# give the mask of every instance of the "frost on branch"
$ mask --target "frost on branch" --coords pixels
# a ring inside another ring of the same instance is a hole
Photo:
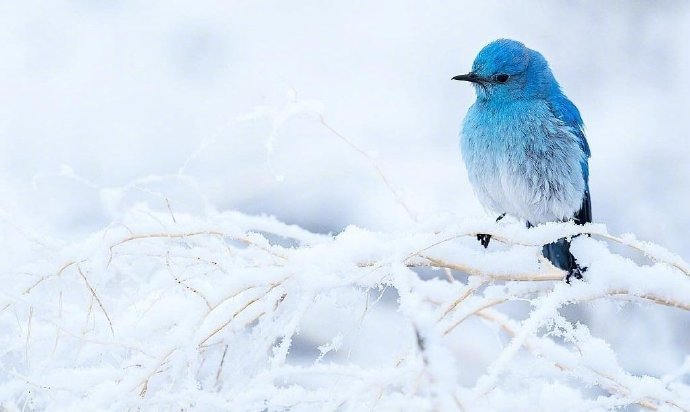
[[[6,256],[2,263],[0,400],[5,409],[115,410],[158,409],[235,410],[601,410],[631,405],[652,410],[690,410],[689,361],[663,376],[636,376],[621,365],[612,346],[563,313],[566,307],[601,300],[632,301],[647,306],[667,306],[685,316],[690,308],[690,271],[685,261],[657,246],[608,234],[602,225],[550,224],[527,230],[521,224],[453,219],[419,222],[407,232],[377,233],[351,227],[334,236],[316,234],[269,218],[227,212],[205,217],[163,214],[136,207],[120,223],[73,245],[52,242],[3,222],[2,246]],[[573,251],[587,271],[584,281],[568,286],[562,280],[564,274],[539,257],[540,245],[584,231],[592,235],[574,238]],[[611,241],[648,257],[642,266],[608,250]],[[474,241],[475,233],[490,233],[502,245],[483,250]]]

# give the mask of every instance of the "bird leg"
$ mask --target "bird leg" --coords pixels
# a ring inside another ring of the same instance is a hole
[[[585,267],[583,268],[576,264],[574,268],[569,270],[566,276],[565,280],[567,284],[571,284],[570,281],[571,277],[573,277],[578,280],[581,280],[583,277],[583,273],[588,269]]]
[[[476,235],[477,239],[484,248],[488,248],[491,239],[491,235],[489,234],[478,234]],[[506,216],[506,213],[502,214],[496,218],[496,222],[498,222]]]
[[[489,234],[478,234],[476,235],[477,239],[484,248],[487,248],[489,244],[491,239],[491,235]]]

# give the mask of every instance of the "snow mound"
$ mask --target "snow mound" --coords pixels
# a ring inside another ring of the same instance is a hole
[[[631,405],[656,410],[690,409],[690,359],[664,376],[637,376],[620,365],[613,347],[591,334],[586,324],[569,319],[563,308],[598,300],[630,301],[672,307],[674,311],[690,311],[690,271],[685,261],[660,247],[625,236],[611,236],[602,225],[549,224],[528,230],[518,223],[443,217],[416,223],[407,230],[394,233],[373,232],[352,226],[335,236],[316,234],[266,216],[250,216],[235,212],[213,213],[205,217],[155,212],[139,205],[105,230],[75,243],[61,243],[13,226],[0,215],[0,245],[6,253],[0,267],[3,288],[0,294],[0,410],[235,410],[239,411],[316,410],[603,410]],[[540,257],[540,244],[585,232],[573,239],[573,250],[581,265],[588,267],[584,280],[565,284],[562,273]],[[612,241],[650,259],[641,265],[608,249]],[[485,251],[475,240],[476,233],[492,233],[493,244]]]

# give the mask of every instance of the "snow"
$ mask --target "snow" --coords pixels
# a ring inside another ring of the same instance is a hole
[[[553,410],[554,390],[574,407],[608,407],[627,405],[688,407],[686,371],[667,371],[661,376],[637,376],[620,365],[614,350],[605,340],[592,336],[586,325],[565,318],[562,307],[604,298],[690,310],[690,284],[683,260],[647,243],[644,253],[654,259],[641,265],[609,251],[603,238],[617,240],[600,224],[580,228],[593,235],[576,237],[574,252],[589,267],[584,280],[567,286],[558,270],[539,257],[540,244],[575,233],[577,226],[563,223],[528,229],[518,222],[494,223],[490,219],[464,220],[459,215],[413,224],[406,230],[393,233],[371,231],[352,226],[336,235],[318,235],[266,216],[251,216],[231,211],[199,216],[151,210],[143,205],[129,211],[120,222],[77,242],[36,246],[34,237],[20,232],[5,241],[2,248],[17,260],[3,263],[2,324],[2,371],[0,388],[5,408],[94,409],[102,410],[191,408],[207,410],[360,409],[430,410],[527,408]],[[491,233],[504,245],[484,250],[472,238],[478,229]],[[528,317],[520,319],[519,312],[501,309],[506,302],[529,304]],[[451,269],[447,278],[440,269],[428,276],[419,271],[424,268]],[[628,236],[622,241],[635,252],[640,244]],[[467,277],[456,267],[474,267]],[[484,339],[492,333],[499,339],[496,345]],[[4,232],[17,231],[4,221]]]

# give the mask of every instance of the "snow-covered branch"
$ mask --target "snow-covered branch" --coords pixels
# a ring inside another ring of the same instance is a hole
[[[557,400],[559,407],[586,410],[636,405],[648,409],[690,410],[690,388],[685,382],[689,368],[669,372],[668,376],[637,376],[619,363],[614,348],[563,313],[565,308],[603,299],[630,301],[669,308],[690,317],[690,281],[686,262],[658,246],[611,234],[601,225],[550,224],[526,230],[521,224],[447,218],[417,222],[405,232],[381,233],[350,227],[335,236],[316,234],[271,218],[227,212],[205,217],[159,213],[136,207],[118,224],[75,244],[37,244],[19,231],[11,244],[14,265],[4,265],[0,320],[4,329],[0,391],[4,407],[125,410],[140,407],[195,407],[207,410],[262,410],[303,409],[484,410],[512,408],[548,409]],[[586,268],[585,279],[567,286],[560,271],[539,256],[540,246],[561,237],[589,233],[573,239],[573,252]],[[644,265],[610,251],[607,241],[619,244],[648,259]],[[476,233],[490,233],[499,242],[486,251],[474,241]],[[487,333],[505,344],[488,344]]]

